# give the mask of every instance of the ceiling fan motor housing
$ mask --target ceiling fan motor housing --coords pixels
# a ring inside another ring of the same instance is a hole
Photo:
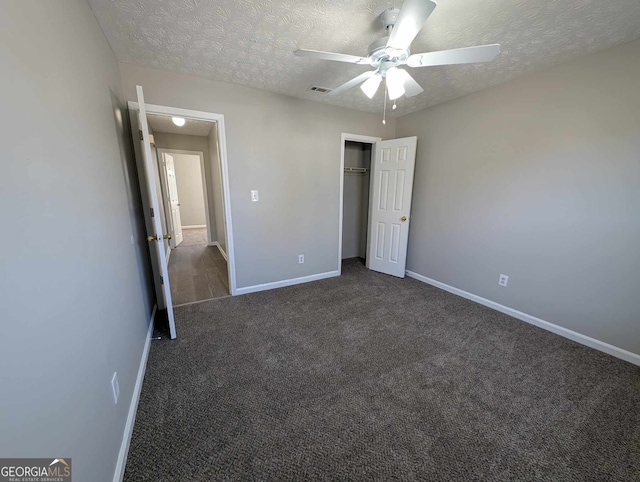
[[[372,66],[381,68],[381,70],[385,70],[391,66],[404,64],[410,55],[410,51],[407,49],[403,50],[395,49],[391,47],[387,47],[387,44],[389,37],[385,36],[373,42],[368,49],[368,56],[369,62]]]
[[[390,30],[394,26],[398,16],[400,10],[396,8],[389,8],[383,12],[380,16],[380,20],[384,29]]]
[[[373,42],[368,49],[368,55],[369,63],[375,67],[379,67],[380,74],[384,77],[388,69],[397,65],[404,64],[410,55],[409,49],[396,49],[387,46],[389,36],[385,36]],[[398,17],[400,10],[396,8],[389,8],[381,13],[379,17],[383,27],[390,33],[394,26]]]

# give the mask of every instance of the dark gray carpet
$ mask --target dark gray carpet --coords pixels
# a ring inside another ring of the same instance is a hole
[[[344,262],[342,277],[282,289],[185,306],[176,311],[179,340],[153,341],[124,480],[167,481],[254,480],[515,480],[581,481],[640,480],[640,368],[414,280],[402,280],[367,271],[358,260]]]

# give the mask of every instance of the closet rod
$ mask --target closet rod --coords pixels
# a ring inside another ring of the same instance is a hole
[[[347,173],[355,173],[364,174],[368,172],[368,169],[366,168],[352,167],[344,167],[344,172]]]

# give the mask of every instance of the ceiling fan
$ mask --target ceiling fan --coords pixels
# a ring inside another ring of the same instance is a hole
[[[293,53],[298,56],[372,66],[375,70],[366,72],[330,91],[327,95],[338,95],[360,84],[362,90],[369,98],[373,98],[383,79],[386,79],[386,90],[391,101],[403,96],[413,97],[425,91],[407,71],[398,67],[405,65],[412,68],[483,62],[492,61],[500,52],[500,44],[494,44],[417,54],[411,54],[409,47],[436,6],[433,0],[405,0],[401,9],[389,8],[379,16],[383,26],[390,34],[372,43],[369,47],[367,58],[344,54],[302,49],[297,50]]]

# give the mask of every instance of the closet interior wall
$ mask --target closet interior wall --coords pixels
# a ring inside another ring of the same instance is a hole
[[[369,196],[372,145],[365,143],[345,141],[344,167],[345,165],[344,179],[342,259],[358,257],[364,259],[366,254]],[[367,172],[357,172],[363,170]]]

